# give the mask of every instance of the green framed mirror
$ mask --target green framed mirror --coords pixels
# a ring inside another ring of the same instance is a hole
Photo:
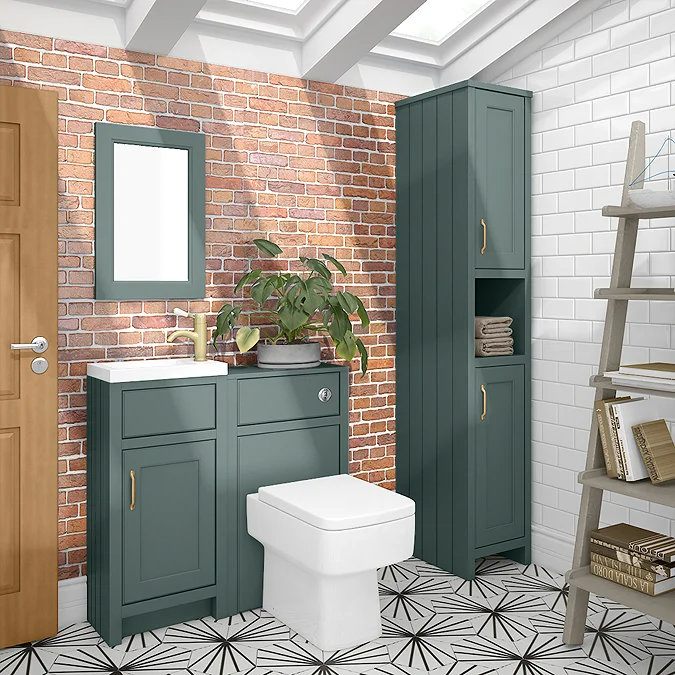
[[[205,136],[199,133],[98,122],[95,126],[95,299],[124,300],[198,299],[205,297]]]

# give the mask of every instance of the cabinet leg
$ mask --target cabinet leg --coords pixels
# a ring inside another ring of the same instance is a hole
[[[503,557],[507,558],[524,565],[529,565],[531,562],[531,551],[529,546],[525,546],[509,550],[502,553]]]
[[[584,638],[587,612],[589,597],[589,592],[577,587],[571,587],[570,589],[567,609],[563,635],[563,643],[570,645],[578,645],[582,643]]]
[[[475,559],[471,558],[470,559],[456,560],[452,570],[452,573],[466,580],[473,580],[475,577]]]

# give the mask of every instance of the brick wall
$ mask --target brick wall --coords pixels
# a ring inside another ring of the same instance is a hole
[[[608,286],[617,222],[601,216],[601,206],[620,202],[630,126],[634,118],[645,121],[647,129],[647,154],[652,156],[675,126],[675,41],[675,0],[613,0],[497,79],[501,83],[533,90],[533,384],[533,541],[536,561],[561,570],[569,568],[581,491],[575,475],[584,465],[594,392],[587,386],[590,375],[597,371],[606,301],[592,299],[593,288]],[[675,361],[675,307],[672,302],[631,302],[623,362]],[[672,220],[641,221],[634,270],[634,286],[674,286],[675,279],[675,233]],[[602,523],[625,522],[675,535],[675,509],[618,495],[607,495],[602,506]],[[666,419],[675,419],[671,399],[654,399]]]
[[[86,363],[98,360],[156,357],[191,353],[191,346],[166,344],[167,333],[190,323],[169,314],[173,306],[211,313],[209,325],[222,302],[234,299],[234,285],[256,248],[248,244],[253,238],[271,236],[291,259],[324,251],[343,261],[349,272],[345,286],[363,298],[373,322],[365,339],[370,355],[370,372],[361,380],[356,362],[352,363],[350,472],[392,488],[394,484],[394,244],[394,107],[395,95],[297,79],[0,30],[0,84],[55,89],[59,92],[59,483],[60,577],[67,578],[86,573],[86,392]],[[202,132],[206,135],[207,300],[191,302],[103,302],[94,300],[94,121],[142,125]],[[228,343],[225,360],[242,363]],[[326,346],[323,357],[333,357]]]

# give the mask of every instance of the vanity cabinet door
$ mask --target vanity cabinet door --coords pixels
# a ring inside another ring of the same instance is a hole
[[[475,93],[476,119],[475,156],[475,222],[471,224],[475,229],[475,264],[476,268],[501,269],[523,269],[525,264],[525,122],[524,99],[520,96],[478,89]]]
[[[216,440],[204,440],[125,450],[123,454],[123,549],[120,556],[123,562],[123,603],[126,604],[210,585],[215,584],[215,508]]]
[[[237,541],[238,545],[238,611],[259,608],[262,604],[263,546],[248,534],[246,516],[246,494],[257,493],[258,487],[331,475],[340,473],[340,455],[343,444],[341,439],[342,427],[337,425],[246,435],[238,437]]]
[[[529,498],[529,490],[524,483],[526,454],[525,449],[525,413],[523,409],[524,391],[524,366],[520,365],[482,367],[476,369],[475,448],[475,541],[477,548],[520,538],[525,535],[525,500]]]

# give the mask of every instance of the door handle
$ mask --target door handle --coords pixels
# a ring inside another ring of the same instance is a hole
[[[480,418],[483,422],[485,418],[487,413],[487,396],[486,389],[484,385],[481,385],[480,388],[482,393],[483,401],[483,407],[481,416]]]
[[[135,472],[132,470],[130,470],[131,488],[131,502],[129,508],[131,511],[135,510],[136,494],[136,481]]]
[[[480,251],[481,255],[485,254],[487,239],[487,226],[484,220],[485,219],[481,219],[481,223],[483,230],[483,245]]]
[[[13,343],[9,346],[11,350],[31,350],[35,353],[41,353],[45,352],[48,348],[49,344],[47,339],[41,336],[38,336],[33,339],[31,343]]]

